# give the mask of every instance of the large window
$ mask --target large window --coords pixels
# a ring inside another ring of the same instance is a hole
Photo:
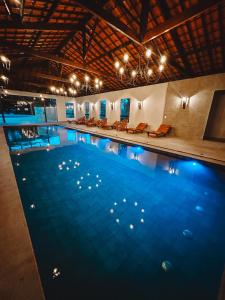
[[[121,99],[120,112],[120,120],[128,119],[127,120],[129,121],[130,105],[130,99],[128,98],[123,98],[125,99]]]
[[[0,124],[29,124],[51,122],[56,122],[57,120],[56,99],[46,99],[34,97],[30,97],[11,95],[6,95],[0,102]]]
[[[85,102],[85,115],[86,119],[88,119],[90,115],[90,107],[89,102]]]
[[[66,109],[66,118],[74,118],[74,103],[67,102],[65,103]]]
[[[100,103],[100,119],[104,119],[106,116],[106,100],[101,100]]]

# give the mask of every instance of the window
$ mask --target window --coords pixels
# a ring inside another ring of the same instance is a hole
[[[128,98],[123,98],[125,99],[121,99],[121,105],[120,109],[121,107],[120,111],[121,109],[120,116],[120,120],[128,119],[127,120],[129,121],[130,104],[130,99]]]
[[[0,123],[15,124],[30,124],[39,123],[52,122],[57,121],[57,117],[56,100],[54,99],[47,99],[41,100],[41,98],[33,97],[22,96],[12,95],[7,95],[4,99],[8,101],[1,101],[0,108]]]
[[[106,100],[101,100],[100,103],[100,119],[104,119],[106,116]]]
[[[71,103],[67,102],[65,103],[66,109],[66,118],[74,118],[74,103]]]
[[[88,119],[90,114],[90,111],[89,102],[85,102],[85,115],[86,119]]]

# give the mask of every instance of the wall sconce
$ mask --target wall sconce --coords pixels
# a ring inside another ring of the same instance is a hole
[[[189,102],[190,98],[186,96],[185,96],[181,98],[181,105],[182,109],[186,109],[186,108],[189,104]]]
[[[110,104],[111,110],[114,110],[114,102],[111,102]]]
[[[139,100],[138,101],[138,109],[141,110],[143,106],[143,101]]]

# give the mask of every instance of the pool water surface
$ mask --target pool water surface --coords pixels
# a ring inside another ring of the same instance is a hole
[[[129,146],[75,131],[61,128],[64,137],[70,137],[71,144],[65,141],[65,146],[52,148],[47,145],[46,149],[25,152],[11,152],[11,157],[36,257],[46,299],[66,299],[163,300],[167,299],[180,300],[217,300],[221,279],[225,263],[225,174],[224,170],[211,167],[192,160],[184,160],[147,151],[137,146]]]

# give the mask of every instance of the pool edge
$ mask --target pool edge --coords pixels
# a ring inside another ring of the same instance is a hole
[[[24,299],[41,300],[45,298],[35,257],[33,248],[19,193],[6,140],[3,128],[0,126],[0,151],[1,155],[0,160],[0,192],[1,206],[2,208],[0,212],[1,219],[0,242],[1,253],[0,274],[0,293],[1,299]]]

